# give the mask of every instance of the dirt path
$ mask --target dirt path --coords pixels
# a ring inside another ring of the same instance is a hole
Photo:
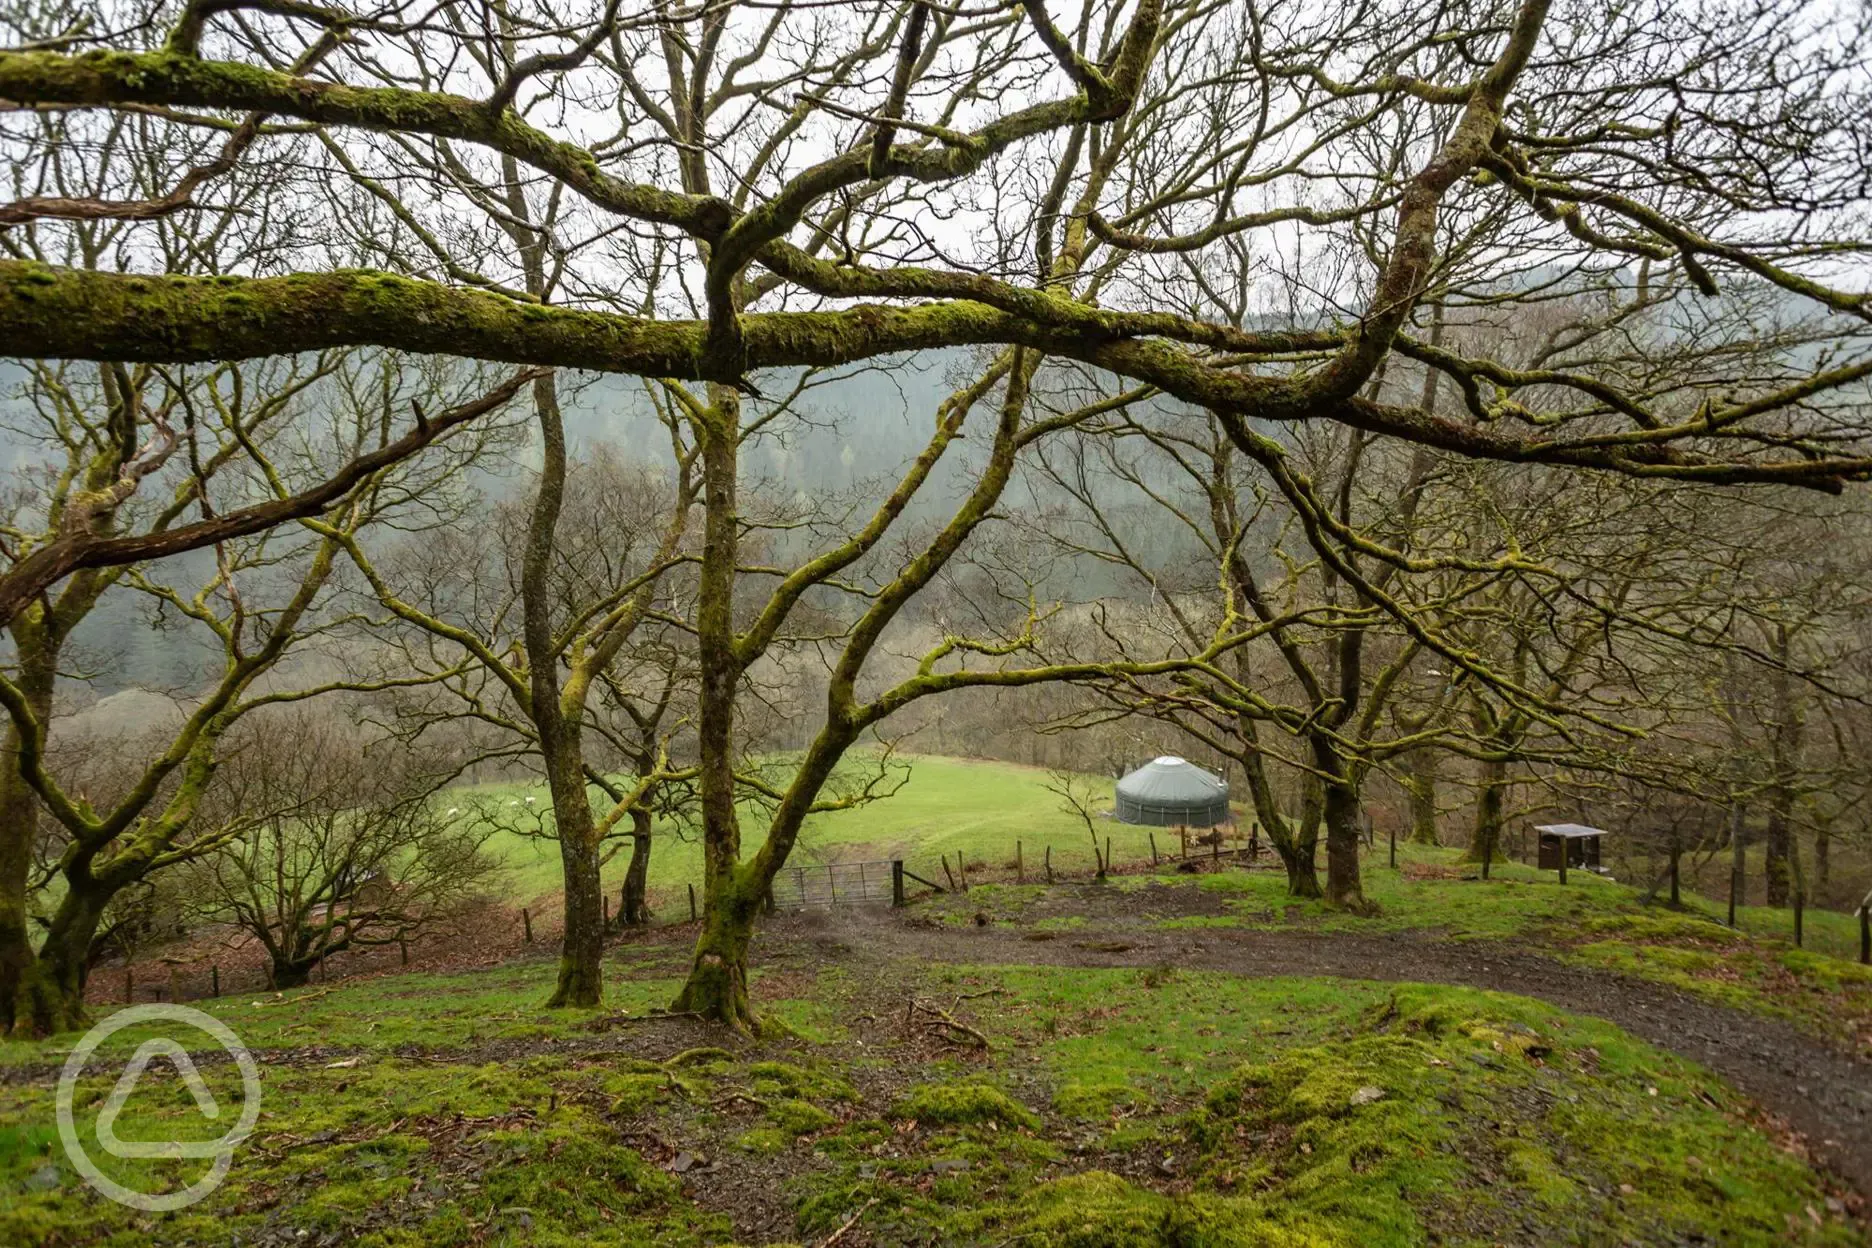
[[[1872,1201],[1872,1066],[1782,1023],[1712,1003],[1661,985],[1565,964],[1490,942],[1441,942],[1410,934],[1297,934],[1231,929],[1174,932],[1079,928],[1049,940],[1034,940],[1008,928],[937,928],[882,912],[852,911],[848,918],[802,934],[845,960],[879,959],[988,964],[1034,964],[1101,967],[1168,965],[1257,976],[1318,976],[1439,983],[1515,993],[1614,1023],[1651,1044],[1707,1066],[1804,1136],[1814,1157]]]

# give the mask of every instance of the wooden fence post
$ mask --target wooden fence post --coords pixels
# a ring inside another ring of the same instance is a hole
[[[398,941],[399,945],[401,963],[404,967],[409,965],[409,954],[407,938],[400,936]]]
[[[211,968],[211,992],[213,997],[220,998],[219,977],[218,964]]]
[[[1045,848],[1044,856],[1046,880],[1049,885],[1054,883],[1053,872],[1050,859],[1051,851],[1050,843]]]
[[[958,892],[962,891],[957,883],[955,876],[948,863],[945,851],[940,856],[945,875],[949,882],[951,891]]]
[[[1678,854],[1673,852],[1670,859],[1669,869],[1670,889],[1670,903],[1673,908],[1681,906],[1679,858]]]
[[[1397,838],[1395,825],[1389,829],[1389,860],[1391,869],[1397,869]]]
[[[1259,825],[1258,821],[1251,821],[1251,834],[1249,848],[1250,862],[1257,860],[1259,851],[1258,844]]]
[[[524,939],[525,943],[532,943],[533,939],[530,917],[530,912],[525,908],[522,909],[523,929]]]
[[[1798,948],[1803,946],[1804,892],[1797,888],[1794,894],[1794,924],[1795,942]]]
[[[1737,926],[1738,871],[1732,867],[1729,876],[1728,925],[1734,930]]]
[[[126,964],[124,976],[124,1001],[126,1005],[133,1003],[134,987],[134,976],[133,969],[130,965]]]
[[[1154,831],[1148,833],[1152,857],[1153,868],[1159,864],[1159,855],[1154,836]]]
[[[689,904],[692,922],[697,920],[697,907],[695,887],[691,881],[688,885]]]
[[[1860,945],[1859,962],[1864,965],[1872,965],[1872,900],[1861,906],[1859,910],[1860,930]]]
[[[1567,884],[1568,860],[1570,853],[1570,844],[1567,838],[1561,836],[1560,841],[1559,870],[1559,883],[1563,885]]]
[[[901,908],[905,906],[904,863],[900,860],[892,860],[892,904],[894,908]]]
[[[1021,841],[1017,838],[1016,845],[1016,857],[1017,883],[1024,883],[1024,865],[1023,850]]]

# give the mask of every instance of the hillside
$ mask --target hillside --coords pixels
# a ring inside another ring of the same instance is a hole
[[[663,1009],[681,984],[695,931],[685,917],[613,939],[602,1009],[546,1012],[551,943],[490,947],[496,966],[444,972],[456,950],[418,949],[416,969],[340,960],[333,981],[283,996],[245,991],[193,1003],[230,1024],[261,1060],[265,1108],[223,1186],[198,1207],[151,1219],[95,1198],[64,1167],[50,1111],[69,1037],[0,1050],[0,1140],[0,1242],[39,1244],[438,1244],[1185,1245],[1862,1243],[1872,1157],[1872,969],[1853,965],[1845,916],[1812,916],[1803,950],[1774,934],[1784,915],[1746,912],[1744,931],[1724,929],[1701,902],[1674,912],[1617,883],[1499,864],[1486,882],[1444,850],[1407,849],[1395,870],[1380,842],[1365,862],[1375,918],[1287,902],[1278,872],[1226,859],[1152,869],[1137,829],[1112,828],[1117,870],[1101,885],[1067,843],[1085,833],[1044,788],[1044,771],[917,758],[912,784],[892,800],[815,821],[814,854],[962,854],[984,865],[967,893],[921,893],[906,910],[859,908],[771,916],[757,939],[753,996],[769,1032],[756,1042]],[[161,1091],[130,1100],[123,1136],[192,1138],[203,1120],[165,1065]],[[1016,883],[1001,861],[1012,837],[1055,848],[1057,883]],[[188,1162],[106,1159],[107,1174],[175,1183]],[[100,1103],[115,1076],[102,1060],[77,1085],[79,1107]],[[512,904],[550,887],[544,866],[520,862]],[[231,1065],[204,1061],[215,1095],[240,1099]],[[105,1044],[120,1059],[151,1033],[133,1026]],[[657,879],[680,882],[686,859],[664,849]]]

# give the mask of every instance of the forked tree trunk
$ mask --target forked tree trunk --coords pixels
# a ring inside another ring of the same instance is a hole
[[[1262,820],[1270,841],[1287,875],[1287,892],[1290,897],[1306,900],[1320,899],[1324,895],[1319,879],[1315,862],[1320,816],[1319,804],[1309,796],[1303,806],[1301,818],[1296,822],[1290,822],[1276,812],[1265,813]]]
[[[1322,780],[1322,817],[1327,847],[1327,879],[1325,899],[1331,905],[1361,912],[1369,908],[1362,891],[1358,853],[1361,834],[1358,788],[1343,779],[1349,769],[1348,761],[1340,758],[1337,749],[1326,743],[1315,741],[1314,746],[1315,763],[1323,773],[1337,778]]]
[[[1280,856],[1287,875],[1289,896],[1299,899],[1318,900],[1324,895],[1313,859],[1316,846],[1312,837],[1306,840],[1304,851],[1298,845],[1275,842],[1276,853]]]
[[[1251,722],[1243,721],[1242,736],[1251,747],[1238,756],[1256,814],[1288,876],[1288,895],[1301,899],[1318,899],[1323,895],[1314,863],[1319,815],[1316,785],[1309,784],[1301,818],[1297,826],[1282,814],[1266,773],[1265,760],[1258,751],[1252,748],[1255,729]]]
[[[55,912],[37,954],[15,986],[12,996],[13,1034],[24,1037],[49,1035],[85,1026],[84,996],[91,943],[109,896],[108,890],[84,890],[69,891]]]

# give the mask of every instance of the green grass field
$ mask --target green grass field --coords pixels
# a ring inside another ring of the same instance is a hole
[[[1074,870],[1090,869],[1093,861],[1092,843],[1083,821],[1065,808],[1059,795],[1047,790],[1048,773],[1044,769],[962,759],[916,756],[901,759],[909,770],[908,782],[893,796],[853,809],[811,816],[790,861],[796,865],[904,858],[914,871],[940,879],[939,855],[963,854],[972,868],[1011,865],[1018,840],[1029,865],[1037,871],[1049,844],[1055,865]],[[524,902],[559,890],[561,873],[556,844],[510,832],[499,835],[490,846],[511,870],[509,895]],[[649,877],[652,894],[671,898],[701,877],[701,847],[669,824],[659,824]],[[543,785],[481,785],[451,792],[451,806],[486,801],[524,823],[527,797],[538,807],[547,801]],[[1149,830],[1097,818],[1099,837],[1110,839],[1116,862],[1149,858]],[[749,852],[758,847],[762,813],[750,807],[744,813],[744,841]],[[613,890],[622,883],[628,851],[622,848],[605,870],[606,885]],[[1102,809],[1112,805],[1112,780],[1090,777]],[[1168,852],[1176,833],[1159,829],[1158,844]]]

